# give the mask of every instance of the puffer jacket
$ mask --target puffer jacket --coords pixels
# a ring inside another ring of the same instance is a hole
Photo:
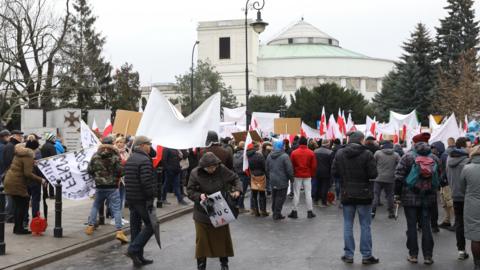
[[[181,172],[181,168],[180,163],[181,159],[180,154],[178,150],[168,148],[164,148],[163,151],[162,157],[162,161],[163,169],[166,170],[170,171],[174,173],[179,173]]]
[[[469,161],[468,154],[464,149],[455,149],[451,151],[447,159],[446,174],[448,181],[450,187],[452,191],[452,198],[454,202],[463,202],[465,195],[462,191],[460,187],[460,176],[462,171],[464,167]]]
[[[233,167],[235,172],[239,175],[245,175],[245,173],[243,170],[243,157],[244,149],[237,149],[233,156]]]
[[[253,150],[247,150],[247,156],[249,164],[249,170],[251,175],[256,176],[261,176],[266,174],[265,165],[265,160],[262,154],[262,153],[256,151],[252,149]]]
[[[289,181],[294,179],[293,167],[289,157],[283,150],[279,151],[280,150],[273,150],[267,158],[266,165],[266,171],[268,176],[269,176],[271,188],[276,190],[280,189],[284,189],[288,188]]]
[[[35,152],[28,148],[26,148],[24,144],[17,144],[15,147],[14,157],[10,167],[6,174],[5,179],[4,187],[6,195],[14,196],[29,197],[27,189],[28,184],[34,181],[41,184],[43,179],[33,173]]]
[[[198,222],[206,224],[212,224],[207,214],[204,209],[200,204],[200,200],[201,194],[209,195],[219,191],[224,192],[232,192],[237,191],[242,192],[242,184],[237,174],[232,171],[222,164],[221,160],[212,153],[205,153],[199,161],[199,166],[192,170],[187,187],[188,196],[194,203],[193,219]],[[214,165],[219,165],[213,174],[210,174],[203,169]]]
[[[151,157],[147,153],[137,148],[133,150],[133,151],[125,165],[125,175],[124,179],[126,192],[126,200],[130,203],[142,204],[148,201],[152,201],[156,192],[154,178],[154,170]]]
[[[378,151],[373,155],[377,163],[377,168],[378,174],[377,178],[372,181],[378,182],[389,183],[393,184],[395,181],[394,173],[397,165],[401,157],[392,149],[383,149]]]
[[[405,154],[400,160],[395,170],[395,195],[400,196],[403,206],[412,207],[419,207],[423,206],[430,207],[436,203],[436,192],[432,192],[422,197],[420,193],[412,190],[407,186],[406,179],[411,170],[413,165],[415,162],[415,152],[419,155],[427,156],[431,154],[431,149],[428,143],[420,142],[415,145],[413,149]],[[440,161],[436,156],[432,155],[432,157],[438,165]]]
[[[347,189],[344,187],[349,186],[348,189],[357,186],[363,190],[366,186],[369,190],[370,197],[361,199],[348,199],[348,196],[342,196],[342,204],[354,204],[367,205],[372,203],[373,199],[373,187],[369,179],[374,179],[378,176],[375,160],[372,153],[364,146],[356,143],[351,143],[346,146],[337,152],[332,165],[332,175],[340,178],[340,185],[343,193],[345,193]],[[359,193],[360,191],[357,190],[353,192]]]
[[[95,181],[95,185],[97,189],[113,189],[118,188],[120,179],[123,175],[123,169],[121,163],[121,158],[118,151],[115,147],[111,145],[104,144],[99,146],[97,151],[92,158],[88,166],[87,170],[89,174],[93,177]]]

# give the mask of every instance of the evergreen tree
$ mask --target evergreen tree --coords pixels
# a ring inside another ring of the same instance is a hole
[[[113,94],[110,98],[111,109],[115,112],[118,109],[128,110],[133,111],[137,111],[141,95],[139,76],[139,73],[133,71],[133,66],[127,63],[125,63],[116,73],[113,77],[114,83],[114,87]]]
[[[447,0],[448,4],[445,8],[448,12],[448,16],[444,19],[440,20],[440,26],[437,30],[436,45],[436,51],[439,61],[439,66],[444,76],[447,76],[455,81],[458,81],[460,74],[455,74],[459,67],[453,67],[458,61],[462,53],[474,48],[478,48],[479,40],[478,36],[480,31],[478,23],[475,19],[475,12],[473,8],[474,0]],[[467,61],[471,61],[474,69],[477,67],[476,54],[472,59],[466,59]]]
[[[435,58],[434,53],[434,44],[429,35],[428,31],[424,25],[419,23],[416,27],[409,40],[403,44],[403,48],[405,52],[401,57],[400,61],[396,65],[395,69],[385,80],[382,92],[377,94],[373,101],[377,111],[382,119],[386,121],[390,110],[402,113],[408,113],[416,109],[423,125],[428,123],[428,116],[432,110],[433,99],[435,94],[436,68],[434,62]]]
[[[323,106],[325,106],[326,114],[335,114],[336,117],[339,107],[345,111],[352,110],[352,118],[357,123],[364,123],[366,115],[371,115],[372,113],[368,102],[360,92],[354,90],[343,88],[334,83],[329,83],[327,84],[323,84],[310,90],[306,88],[301,88],[295,92],[294,96],[291,96],[291,104],[287,112],[287,116],[296,117],[300,117],[306,123],[311,126],[316,126],[316,121],[320,120]]]
[[[227,87],[223,81],[221,76],[209,62],[204,62],[199,60],[195,69],[194,70],[194,98],[193,102],[194,106],[194,110],[199,107],[202,103],[212,95],[218,92],[221,92],[221,107],[233,108],[237,107],[238,103],[231,87]],[[191,74],[190,71],[182,75],[176,76],[176,82],[174,89],[180,96],[175,101],[181,103],[182,109],[182,114],[187,115],[191,113],[190,101],[191,91]]]
[[[286,98],[283,96],[274,95],[271,95],[267,96],[251,96],[249,99],[249,110],[252,112],[266,112],[275,113],[279,112],[282,108],[287,108],[286,105]]]
[[[112,68],[109,62],[105,60],[102,54],[104,44],[106,40],[94,27],[96,20],[89,5],[86,0],[76,0],[73,5],[74,11],[71,22],[67,43],[63,51],[62,59],[60,60],[63,65],[63,69],[60,86],[59,97],[62,106],[72,106],[84,109],[110,107],[110,98],[113,93],[113,89],[111,73]]]

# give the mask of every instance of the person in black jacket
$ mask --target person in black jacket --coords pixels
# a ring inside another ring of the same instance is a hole
[[[179,150],[172,149],[168,148],[164,148],[162,158],[162,162],[165,182],[163,186],[162,197],[163,204],[170,204],[166,199],[168,191],[169,186],[172,186],[175,194],[177,198],[178,203],[182,205],[189,205],[183,198],[181,190],[181,179],[182,169],[180,163],[183,157],[183,153]]]
[[[256,151],[253,144],[247,145],[247,155],[249,166],[248,170],[251,178],[251,186],[253,201],[253,206],[251,206],[252,214],[258,217],[261,216],[265,217],[269,215],[266,209],[266,175],[265,160],[263,156],[260,152]]]
[[[3,152],[3,167],[6,174],[13,160],[15,152],[15,146],[18,144],[23,142],[23,132],[18,130],[14,130],[11,132],[11,136],[8,143],[5,146]],[[6,198],[6,210],[5,208],[6,215],[6,219],[5,219],[7,223],[13,223],[14,219],[14,213],[13,200],[11,196],[7,195]]]
[[[42,158],[46,158],[57,155],[57,153],[55,145],[56,141],[56,137],[54,134],[50,133],[48,134],[47,134],[45,138],[46,140],[45,144],[42,146],[40,150]],[[53,185],[49,184],[48,187],[44,187],[43,190],[44,194],[48,194],[50,199],[54,199],[54,190],[55,190]]]
[[[153,202],[155,191],[154,170],[151,156],[149,154],[151,151],[151,140],[144,136],[139,136],[135,138],[133,146],[133,151],[125,165],[125,174],[124,179],[126,191],[126,199],[128,203],[130,212],[131,234],[131,239],[127,254],[132,259],[133,263],[136,267],[153,263],[152,260],[145,259],[143,255],[144,247],[153,234],[153,228],[148,215],[148,210],[153,208]],[[142,220],[144,224],[142,229]]]
[[[373,188],[370,179],[374,179],[378,176],[376,162],[372,153],[363,145],[364,139],[364,134],[358,130],[349,134],[349,143],[343,148],[338,151],[333,162],[332,169],[332,174],[340,178],[340,183],[342,195],[341,201],[343,205],[345,253],[341,258],[345,263],[353,263],[353,259],[355,250],[355,243],[353,231],[353,225],[356,212],[359,214],[359,221],[361,228],[361,252],[363,257],[362,264],[375,264],[380,261],[372,255],[372,239],[370,226],[372,217],[371,215],[373,196]]]
[[[334,156],[333,152],[329,149],[330,143],[329,139],[322,141],[322,146],[314,151],[317,161],[317,166],[316,177],[318,184],[318,186],[316,194],[313,194],[313,197],[315,204],[319,204],[320,199],[323,207],[327,206],[327,195],[332,183],[331,168]]]

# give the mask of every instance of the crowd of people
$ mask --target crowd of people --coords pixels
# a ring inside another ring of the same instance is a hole
[[[411,150],[387,141],[377,142],[374,137],[367,137],[360,131],[350,132],[345,141],[316,140],[298,136],[291,142],[287,139],[273,138],[247,144],[243,141],[237,142],[229,138],[221,139],[211,130],[207,136],[206,147],[193,149],[175,149],[163,148],[162,160],[158,166],[152,161],[157,155],[149,138],[142,136],[126,138],[120,135],[105,137],[89,164],[88,171],[95,181],[95,194],[85,233],[91,236],[98,225],[97,218],[99,211],[106,204],[116,229],[116,238],[122,243],[129,243],[127,254],[137,267],[154,263],[143,256],[143,249],[154,232],[148,213],[154,209],[153,201],[157,197],[157,205],[171,204],[166,199],[169,192],[174,193],[179,205],[190,205],[186,197],[193,201],[196,236],[195,254],[198,270],[206,269],[207,258],[219,258],[222,270],[228,269],[228,258],[234,255],[229,226],[214,227],[202,204],[210,194],[220,191],[238,213],[264,218],[270,216],[277,222],[287,218],[294,219],[304,217],[299,211],[300,199],[304,194],[308,219],[316,218],[314,207],[339,207],[343,210],[344,238],[344,253],[340,260],[346,263],[354,263],[355,243],[353,229],[354,219],[358,212],[361,230],[360,249],[363,264],[377,264],[380,260],[373,255],[371,223],[375,218],[383,193],[389,219],[398,219],[398,206],[403,206],[407,227],[408,263],[418,263],[419,249],[417,234],[421,230],[421,248],[425,265],[433,264],[433,234],[441,228],[455,232],[459,261],[468,259],[466,239],[470,240],[476,269],[480,269],[480,147],[464,137],[449,140],[446,148],[442,142],[428,143],[431,135],[425,132],[414,137]],[[26,136],[20,131],[2,130],[0,134],[0,174],[7,196],[7,222],[14,222],[14,234],[28,234],[28,207],[31,202],[33,217],[39,213],[42,190],[44,199],[54,195],[48,183],[35,165],[35,160],[63,153],[67,150],[53,134],[47,134],[44,145],[40,147],[39,136],[32,134]],[[123,207],[128,207],[130,213],[131,233],[130,241],[121,229],[126,221],[122,219]],[[288,197],[293,200],[291,210],[284,207]],[[439,224],[439,205],[443,208],[444,218]],[[271,200],[271,213],[267,207],[267,200]],[[245,157],[248,162],[248,169],[244,170]]]

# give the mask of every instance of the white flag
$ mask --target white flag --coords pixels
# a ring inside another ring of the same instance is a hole
[[[55,185],[57,180],[60,180],[62,185],[62,196],[67,199],[74,200],[80,200],[87,199],[95,193],[95,183],[93,178],[87,172],[89,162],[94,154],[96,153],[97,147],[92,147],[94,148],[83,149],[79,151],[71,152],[44,159],[38,160],[38,167],[49,182],[53,185]]]
[[[252,143],[252,139],[250,135],[250,132],[247,132],[247,135],[244,148],[243,159],[243,170],[244,172],[248,170],[249,166],[248,162],[247,151],[248,145]]]
[[[83,120],[81,120],[81,136],[82,148],[86,149],[87,148],[95,147],[101,144],[100,140],[97,137]]]

